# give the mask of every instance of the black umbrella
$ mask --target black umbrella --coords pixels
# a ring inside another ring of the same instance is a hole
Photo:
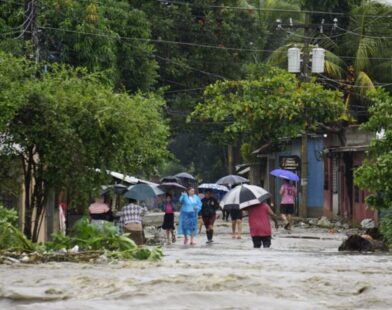
[[[195,179],[191,174],[184,172],[183,172],[176,174],[175,177],[179,177],[177,178],[193,181],[195,181]]]
[[[221,178],[215,183],[221,185],[225,185],[231,187],[234,185],[240,184],[249,183],[249,180],[243,177],[236,175],[228,175],[226,176]]]
[[[102,196],[110,192],[114,192],[114,194],[120,195],[127,191],[127,186],[126,186],[122,184],[115,184],[111,185],[105,185],[101,186],[100,196],[101,194]]]
[[[166,176],[160,179],[161,184],[162,183],[171,183],[169,182],[178,183],[180,180],[180,178],[175,176]]]
[[[177,191],[181,191],[181,192],[185,190],[187,188],[182,185],[178,183],[174,182],[163,182],[165,183],[161,183],[158,187],[163,190],[166,191],[171,191],[169,190]]]

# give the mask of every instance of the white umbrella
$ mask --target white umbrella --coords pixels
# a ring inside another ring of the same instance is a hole
[[[221,207],[228,209],[244,209],[250,206],[258,204],[270,198],[271,194],[267,191],[261,187],[253,185],[244,184],[235,187],[226,194],[222,199],[220,203]]]

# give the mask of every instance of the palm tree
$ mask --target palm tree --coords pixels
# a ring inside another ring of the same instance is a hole
[[[347,110],[347,120],[353,120],[348,115],[349,110],[358,116],[358,110],[352,107],[359,107],[363,112],[366,107],[366,93],[377,86],[391,81],[392,57],[391,49],[392,43],[391,19],[386,17],[392,15],[392,7],[365,0],[350,10],[347,28],[337,26],[337,32],[329,36],[316,31],[308,32],[306,36],[310,43],[310,47],[318,45],[326,49],[325,73],[318,76],[318,81],[329,87],[340,89],[344,92]],[[286,66],[287,62],[287,49],[295,45],[303,49],[303,42],[305,38],[304,31],[286,31],[288,32],[285,44],[277,49],[270,55],[268,62],[275,65]]]

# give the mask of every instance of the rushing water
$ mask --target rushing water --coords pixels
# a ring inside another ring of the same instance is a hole
[[[245,234],[242,240],[231,240],[228,224],[219,221],[218,233],[213,245],[204,245],[204,235],[198,236],[198,245],[191,247],[181,246],[181,239],[174,245],[164,247],[165,256],[161,262],[130,262],[90,264],[55,263],[36,265],[0,265],[0,309],[128,309],[136,307],[140,309],[392,309],[392,256],[386,255],[343,254],[336,251],[345,235],[339,234],[330,234],[326,231],[295,228],[291,235],[284,231],[275,232],[271,249],[253,249],[250,238]],[[318,239],[305,239],[306,235]]]

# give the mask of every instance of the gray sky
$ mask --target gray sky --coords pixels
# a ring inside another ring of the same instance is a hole
[[[377,2],[383,3],[387,4],[392,5],[392,0],[377,0]]]

